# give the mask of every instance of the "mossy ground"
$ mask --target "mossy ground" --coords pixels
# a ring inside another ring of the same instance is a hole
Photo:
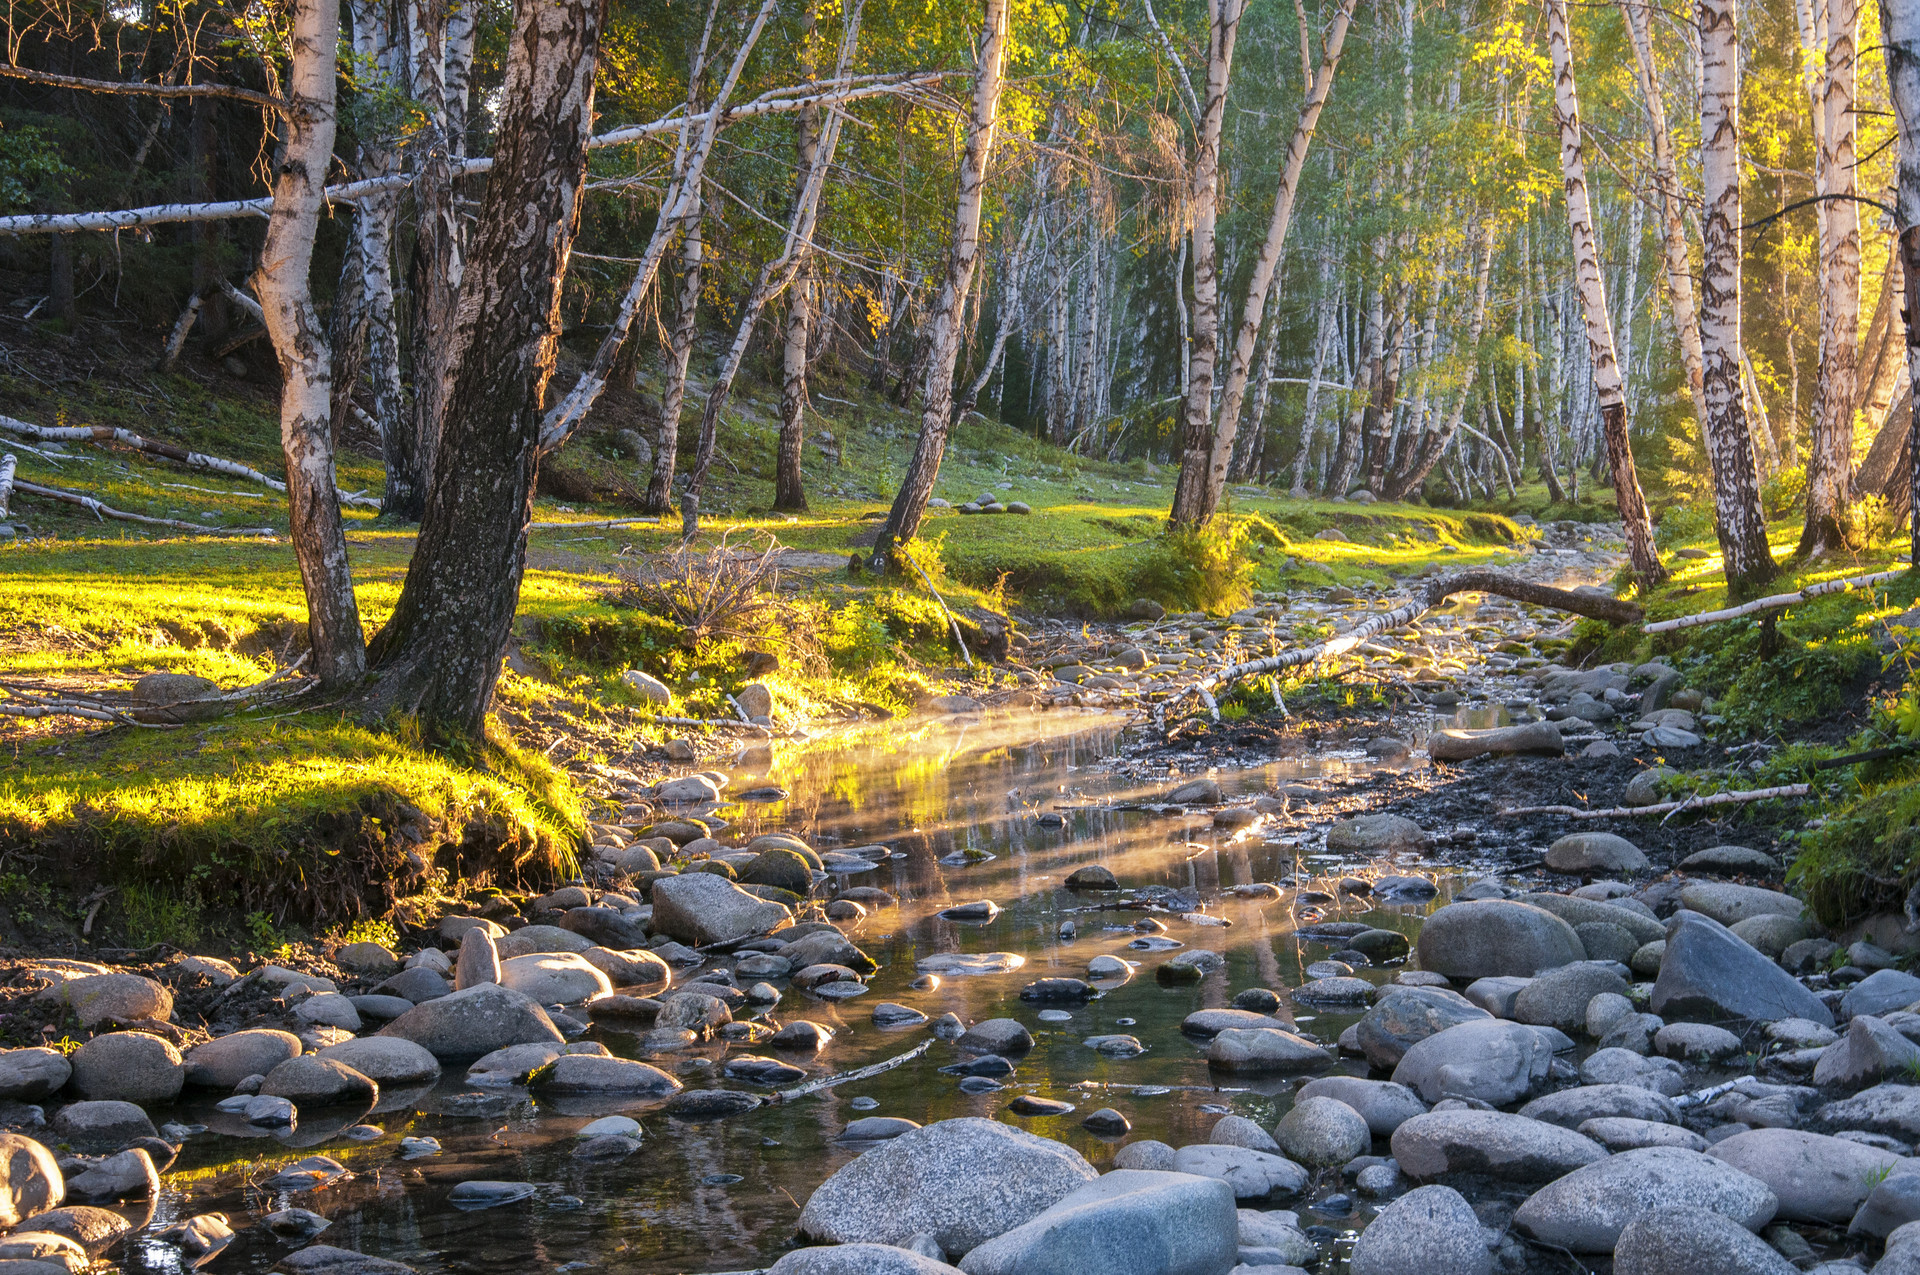
[[[619,674],[637,666],[668,682],[682,716],[727,717],[750,650],[778,652],[782,667],[766,676],[783,721],[841,721],[899,713],[963,675],[951,647],[943,614],[922,582],[880,582],[839,565],[870,541],[911,447],[917,416],[838,386],[857,406],[818,393],[806,468],[812,510],[796,516],[769,512],[777,413],[772,395],[748,389],[725,421],[700,543],[780,546],[834,558],[782,574],[778,604],[738,631],[695,641],[627,596],[638,567],[678,545],[678,525],[534,530],[515,648],[497,698],[499,739],[485,758],[461,760],[428,753],[388,727],[312,701],[166,731],[9,721],[0,728],[0,929],[77,935],[95,883],[113,888],[95,931],[129,943],[250,944],[304,916],[344,925],[411,892],[456,888],[462,871],[493,879],[564,871],[587,805],[568,777],[598,762],[627,762],[685,727],[663,726]],[[956,430],[937,493],[956,505],[988,490],[1031,506],[1031,516],[931,512],[915,556],[949,604],[1095,619],[1121,614],[1142,595],[1177,609],[1234,610],[1255,591],[1385,581],[1425,566],[1506,561],[1532,534],[1501,514],[1288,499],[1265,489],[1235,487],[1216,533],[1168,536],[1171,470],[1077,457],[977,416]],[[1,435],[27,481],[85,491],[120,509],[226,529],[273,526],[274,538],[161,533],[22,496],[12,520],[31,534],[0,545],[0,676],[77,692],[122,690],[146,671],[193,672],[232,690],[263,678],[301,648],[305,608],[279,494],[116,448],[77,444],[44,457]],[[270,394],[203,370],[128,379],[138,391],[0,374],[10,413],[39,424],[114,424],[277,474],[282,470]],[[537,522],[628,517],[645,471],[621,453],[613,414],[563,452],[535,506]],[[346,516],[362,621],[372,633],[391,610],[403,581],[414,534],[355,509]],[[341,486],[379,493],[381,472],[364,439],[344,439]],[[406,862],[399,825],[422,837],[424,867]]]

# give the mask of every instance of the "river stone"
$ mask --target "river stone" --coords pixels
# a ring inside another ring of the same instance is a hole
[[[94,1257],[101,1256],[117,1241],[134,1228],[130,1220],[111,1210],[88,1205],[74,1205],[33,1214],[32,1224],[35,1231],[60,1235],[72,1240]]]
[[[1777,960],[1794,944],[1815,936],[1817,928],[1812,919],[1805,916],[1796,917],[1775,913],[1749,917],[1734,923],[1730,928],[1732,933],[1766,955]]]
[[[580,958],[600,971],[616,990],[628,987],[651,987],[672,982],[672,969],[661,957],[645,949],[614,949],[596,946],[579,953]],[[783,961],[775,976],[788,972],[788,967]],[[769,960],[778,961],[782,958],[769,956]],[[754,970],[742,971],[752,976]]]
[[[1515,1182],[1547,1182],[1607,1156],[1607,1149],[1586,1136],[1546,1122],[1497,1111],[1451,1110],[1426,1113],[1404,1122],[1392,1137],[1392,1152],[1402,1171],[1416,1180],[1430,1180],[1451,1174],[1472,1173]]]
[[[697,946],[730,942],[769,932],[792,919],[786,906],[757,898],[715,874],[691,873],[657,879],[652,886],[653,913],[649,926],[655,932]]]
[[[0,1051],[0,1099],[19,1101],[32,1101],[47,1097],[64,1087],[72,1075],[72,1066],[60,1051],[45,1047],[31,1047]]]
[[[1450,904],[1435,911],[1424,923],[1416,945],[1420,967],[1461,981],[1501,975],[1531,977],[1543,970],[1586,958],[1576,934],[1567,922],[1543,910],[1510,900],[1484,900]]]
[[[170,1101],[179,1095],[186,1075],[181,1056],[170,1042],[142,1032],[126,1031],[95,1036],[75,1052],[71,1060],[74,1088],[85,1098],[126,1101],[144,1104]]]
[[[1426,1186],[1415,1189],[1391,1203],[1363,1230],[1353,1249],[1348,1268],[1351,1275],[1490,1275],[1494,1262],[1475,1211],[1460,1194],[1447,1186]]]
[[[1650,865],[1643,851],[1624,838],[1605,832],[1582,832],[1560,837],[1551,844],[1545,857],[1546,865],[1554,871],[1578,875],[1591,875],[1599,873],[1637,873],[1646,871]]]
[[[172,994],[158,982],[136,974],[116,972],[83,976],[60,984],[51,993],[73,1010],[84,1027],[93,1028],[105,1023],[132,1023],[145,1020],[168,1020],[174,1011]]]
[[[1680,771],[1664,766],[1653,766],[1641,771],[1625,786],[1621,798],[1622,806],[1641,807],[1657,804],[1664,799],[1659,789],[1665,781],[1678,777]]]
[[[1239,1247],[1239,1223],[1232,1189],[1219,1180],[1183,1174],[1119,1169],[1079,1187],[1032,1220],[972,1249],[961,1259],[960,1269],[968,1275],[1081,1275],[1092,1270],[1107,1275],[1214,1275],[1232,1264]]]
[[[1585,1013],[1584,1027],[1587,1034],[1597,1039],[1605,1037],[1618,1023],[1634,1014],[1631,1000],[1624,994],[1604,993],[1595,996],[1589,1001]]]
[[[484,927],[473,927],[463,935],[455,967],[454,987],[458,990],[484,983],[498,983],[500,979],[500,959],[494,939]]]
[[[1608,967],[1593,963],[1580,962],[1544,972],[1533,979],[1515,998],[1512,1017],[1524,1024],[1552,1026],[1566,1033],[1584,1030],[1588,1003],[1604,993],[1623,996],[1627,993],[1627,982]]]
[[[1848,989],[1841,1003],[1843,1013],[1849,1017],[1861,1015],[1881,1015],[1896,1009],[1900,1009],[1920,1000],[1920,978],[1898,970],[1884,969],[1873,973]]]
[[[1513,1215],[1513,1226],[1534,1239],[1580,1253],[1610,1252],[1628,1223],[1667,1206],[1705,1210],[1723,1215],[1750,1231],[1756,1231],[1774,1217],[1779,1204],[1771,1189],[1763,1182],[1710,1156],[1677,1148],[1655,1147],[1622,1152],[1570,1173],[1535,1192]]]
[[[1313,1167],[1331,1167],[1344,1164],[1369,1150],[1372,1138],[1369,1124],[1355,1109],[1336,1099],[1328,1097],[1299,1098],[1275,1128],[1274,1136],[1287,1156]]]
[[[420,1004],[380,1030],[379,1035],[411,1040],[427,1049],[442,1061],[466,1062],[514,1044],[547,1043],[563,1045],[566,1040],[540,1005],[521,993],[497,984],[483,984]]]
[[[1609,901],[1572,895],[1538,892],[1519,896],[1517,902],[1552,913],[1574,927],[1591,922],[1607,923],[1627,929],[1640,944],[1666,939],[1666,927],[1649,913],[1637,911],[1618,901]]]
[[[161,1186],[159,1175],[151,1157],[145,1149],[136,1147],[104,1158],[69,1178],[66,1183],[68,1192],[81,1198],[97,1200],[157,1199]]]
[[[1461,993],[1467,1000],[1496,1017],[1511,1018],[1518,994],[1533,980],[1523,977],[1502,976],[1476,979]]]
[[[1066,877],[1064,884],[1068,889],[1097,891],[1114,891],[1120,888],[1119,883],[1109,868],[1099,864],[1088,864],[1076,869]]]
[[[676,1093],[682,1086],[671,1076],[648,1064],[627,1059],[580,1054],[562,1054],[530,1077],[530,1087],[554,1094],[633,1094],[655,1097]]]
[[[1396,988],[1381,996],[1357,1025],[1357,1039],[1370,1064],[1382,1071],[1395,1067],[1413,1044],[1448,1028],[1464,1023],[1490,1018],[1488,1013],[1446,989],[1422,987]]]
[[[1312,1004],[1334,1005],[1345,1004],[1363,1004],[1372,999],[1376,989],[1374,985],[1362,979],[1350,977],[1329,977],[1312,980],[1293,990],[1292,995],[1295,1000]]]
[[[1704,1153],[1710,1147],[1706,1139],[1678,1125],[1625,1117],[1599,1117],[1584,1121],[1578,1127],[1578,1132],[1614,1152],[1653,1146],[1675,1146]]]
[[[1775,1275],[1797,1275],[1798,1268],[1765,1242],[1735,1221],[1709,1210],[1694,1208],[1657,1208],[1630,1222],[1621,1233],[1614,1250],[1613,1275]]]
[[[374,990],[376,994],[388,994],[404,998],[416,1005],[448,995],[453,989],[444,977],[432,969],[421,966],[406,968],[376,986]]]
[[[1216,1033],[1209,1045],[1207,1056],[1209,1066],[1231,1072],[1288,1074],[1321,1069],[1336,1061],[1334,1055],[1315,1043],[1293,1033],[1276,1028],[1229,1029]]]
[[[1666,943],[1664,939],[1644,944],[1635,951],[1627,963],[1632,972],[1650,978],[1656,978],[1665,953]]]
[[[1296,1102],[1312,1098],[1329,1098],[1343,1103],[1359,1113],[1375,1137],[1390,1137],[1404,1121],[1426,1112],[1427,1106],[1410,1088],[1398,1083],[1348,1076],[1328,1076],[1307,1082],[1296,1092]]]
[[[1617,1047],[1599,1048],[1581,1063],[1580,1076],[1583,1083],[1589,1085],[1620,1084],[1645,1088],[1671,1097],[1683,1092],[1686,1086],[1684,1065],[1670,1059],[1649,1057],[1633,1050]]]
[[[1584,922],[1575,925],[1575,931],[1588,958],[1593,961],[1612,962],[1623,966],[1628,965],[1640,945],[1631,932],[1620,926],[1609,922]]]
[[[1537,721],[1520,725],[1478,730],[1444,729],[1429,735],[1427,747],[1430,758],[1438,762],[1458,762],[1485,755],[1540,754],[1559,756],[1565,752],[1565,746],[1558,724],[1545,721]]]
[[[766,1271],[766,1275],[959,1275],[959,1269],[933,1257],[901,1247],[876,1244],[860,1243],[802,1248],[786,1253]]]
[[[1680,890],[1680,905],[1728,926],[1755,916],[1776,914],[1797,917],[1804,913],[1804,905],[1801,900],[1774,890],[1728,883],[1689,883]]]
[[[383,1086],[393,1085],[400,1086],[433,1082],[439,1077],[440,1068],[435,1056],[419,1044],[396,1037],[369,1036],[343,1042],[318,1050],[318,1056],[344,1065]]]
[[[303,1055],[280,1064],[267,1074],[260,1088],[260,1094],[289,1099],[299,1106],[378,1101],[378,1085],[368,1077],[340,1061],[318,1055]]]
[[[1677,868],[1683,872],[1718,873],[1728,875],[1752,875],[1779,876],[1782,868],[1776,859],[1761,851],[1734,845],[1720,845],[1697,851],[1680,861]]]
[[[1229,1029],[1257,1029],[1283,1026],[1281,1021],[1268,1014],[1246,1009],[1202,1009],[1188,1014],[1181,1022],[1180,1029],[1184,1034],[1205,1039]]]
[[[1626,1118],[1678,1125],[1681,1113],[1666,1096],[1636,1086],[1606,1084],[1581,1086],[1542,1096],[1521,1107],[1518,1114],[1575,1130],[1588,1120],[1603,1118]]]
[[[1654,1047],[1663,1056],[1674,1058],[1720,1060],[1742,1051],[1743,1043],[1740,1037],[1723,1028],[1702,1023],[1674,1023],[1662,1027],[1655,1036]]]
[[[990,1120],[967,1117],[937,1122],[882,1143],[835,1172],[814,1191],[800,1217],[801,1233],[834,1243],[897,1243],[927,1231],[947,1254],[964,1254],[986,1240],[1028,1222],[1097,1175],[1091,1165],[1069,1147]]]
[[[1168,1171],[1172,1170],[1176,1152],[1171,1146],[1154,1140],[1142,1140],[1124,1145],[1114,1153],[1114,1168]]]
[[[0,1132],[0,1162],[5,1164],[5,1181],[0,1183],[0,1226],[15,1227],[28,1217],[60,1205],[66,1195],[64,1178],[51,1152],[38,1141],[10,1132]]]
[[[1778,1200],[1778,1216],[1790,1221],[1841,1223],[1850,1219],[1885,1173],[1906,1161],[1899,1155],[1853,1141],[1794,1129],[1764,1128],[1734,1135],[1716,1143],[1708,1153],[1766,1184]]]
[[[413,1268],[400,1263],[369,1256],[351,1250],[324,1245],[309,1244],[281,1259],[273,1269],[291,1275],[415,1275]]]
[[[795,970],[811,965],[837,965],[846,967],[863,976],[875,972],[879,964],[836,929],[826,928],[792,939],[778,952]]]
[[[1881,1018],[1863,1014],[1853,1018],[1844,1037],[1822,1051],[1814,1070],[1813,1081],[1816,1086],[1856,1090],[1877,1083],[1892,1073],[1909,1074],[1920,1062],[1920,1048]]]
[[[1665,1017],[1742,1018],[1766,1021],[1788,1018],[1804,1018],[1829,1027],[1835,1020],[1826,1005],[1802,984],[1718,922],[1694,911],[1675,913],[1650,1004],[1652,1011]]]
[[[1359,815],[1336,822],[1327,834],[1326,843],[1329,851],[1376,854],[1424,849],[1429,843],[1428,835],[1412,819],[1390,814]]]
[[[1252,1209],[1238,1209],[1238,1241],[1243,1265],[1251,1262],[1246,1250],[1262,1250],[1265,1255],[1277,1255],[1282,1266],[1318,1261],[1319,1252],[1313,1241],[1306,1236],[1297,1224],[1297,1214],[1290,1211],[1264,1211]],[[1267,1256],[1262,1260],[1273,1261],[1273,1257]]]
[[[812,869],[805,858],[792,850],[782,847],[769,847],[740,867],[738,877],[741,883],[776,887],[804,897],[813,889]]]
[[[1459,1024],[1412,1044],[1393,1072],[1393,1080],[1409,1087],[1429,1103],[1448,1097],[1471,1098],[1499,1106],[1520,1100],[1546,1082],[1552,1066],[1553,1047],[1534,1029],[1521,1024],[1489,1019]]]
[[[1272,1135],[1254,1121],[1243,1116],[1229,1114],[1220,1118],[1209,1131],[1208,1142],[1213,1144],[1235,1146],[1275,1154],[1280,1153],[1281,1148]]]
[[[59,1139],[83,1150],[122,1146],[136,1138],[157,1136],[153,1124],[143,1109],[132,1103],[115,1100],[90,1100],[66,1104],[56,1113],[50,1123],[51,1132]]]
[[[1920,1219],[1920,1172],[1897,1169],[1874,1186],[1850,1222],[1848,1229],[1851,1234],[1883,1238],[1899,1227]]]
[[[524,994],[541,1005],[579,1003],[612,991],[612,984],[606,975],[580,955],[573,953],[546,953],[514,957],[501,962],[499,982],[502,986]]]
[[[1305,1168],[1280,1156],[1229,1146],[1199,1144],[1181,1148],[1173,1154],[1172,1170],[1225,1181],[1238,1199],[1260,1199],[1276,1193],[1287,1194],[1297,1193],[1306,1186],[1310,1175]]]
[[[955,1041],[957,1048],[972,1053],[1017,1057],[1033,1049],[1034,1041],[1028,1029],[1017,1020],[1009,1018],[990,1019],[974,1025]]]

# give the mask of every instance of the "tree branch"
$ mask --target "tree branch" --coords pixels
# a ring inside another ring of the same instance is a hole
[[[51,86],[93,92],[174,98],[214,97],[246,102],[266,109],[284,112],[288,106],[283,99],[264,93],[236,86],[203,83],[197,84],[173,85],[101,80],[49,73],[9,64],[0,64],[0,76]]]

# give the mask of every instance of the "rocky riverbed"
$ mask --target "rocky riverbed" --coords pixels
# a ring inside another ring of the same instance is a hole
[[[832,741],[659,780],[605,767],[593,860],[581,882],[537,898],[482,892],[406,930],[398,949],[362,942],[242,968],[202,955],[131,966],[41,956],[7,963],[0,1028],[47,1044],[0,1051],[1,1275],[44,1275],[101,1260],[131,1269],[383,1273],[487,1270],[1022,1275],[1398,1274],[1920,1272],[1920,979],[1903,971],[1904,918],[1827,936],[1780,885],[1791,809],[1751,820],[1501,817],[1512,805],[1646,806],[1678,772],[1739,773],[1752,758],[1675,668],[1571,669],[1554,662],[1565,621],[1493,600],[1456,606],[1373,644],[1354,704],[1163,731],[1140,727],[1140,712],[1233,651],[1348,622],[1379,602],[1335,590],[1264,603],[1227,625],[1165,616],[1118,630],[1043,634],[1020,653],[1033,681],[999,705],[951,703],[872,742]],[[1614,558],[1578,543],[1528,566],[1567,584],[1605,575]]]

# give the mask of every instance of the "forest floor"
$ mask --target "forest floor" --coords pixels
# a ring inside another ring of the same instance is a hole
[[[729,718],[728,694],[757,679],[771,691],[785,749],[822,730],[910,713],[937,694],[1012,695],[1034,682],[1039,645],[996,667],[959,668],[939,605],[922,584],[880,583],[845,566],[871,539],[911,447],[918,418],[853,386],[818,385],[806,462],[810,512],[769,513],[778,399],[763,387],[742,387],[724,425],[698,544],[783,551],[776,605],[753,617],[748,636],[695,640],[642,605],[633,590],[680,542],[677,518],[663,525],[569,526],[631,517],[646,473],[620,432],[643,424],[644,394],[623,394],[546,469],[530,549],[516,645],[500,687],[498,753],[474,766],[423,751],[400,735],[315,702],[165,730],[101,729],[75,721],[8,725],[0,735],[0,930],[73,932],[88,915],[132,945],[193,939],[259,947],[314,922],[315,904],[261,886],[294,878],[331,900],[333,921],[378,911],[393,828],[404,828],[437,867],[490,844],[534,878],[567,875],[607,766],[665,774],[668,739],[688,734],[706,764],[724,761],[750,738],[665,724],[621,674],[638,667],[675,688],[675,715]],[[1225,540],[1181,550],[1163,534],[1174,474],[1140,459],[1121,464],[1083,458],[974,416],[958,427],[936,493],[955,506],[989,491],[1031,515],[931,511],[919,560],[948,605],[1011,615],[1054,651],[1098,649],[1138,598],[1216,616],[1265,599],[1345,588],[1377,593],[1410,576],[1466,565],[1515,563],[1537,547],[1536,513],[1604,521],[1605,506],[1550,510],[1536,490],[1496,512],[1294,499],[1258,486],[1231,489]],[[235,689],[285,665],[300,643],[305,607],[278,493],[106,445],[29,448],[0,435],[28,481],[87,493],[129,512],[276,534],[190,536],[100,520],[74,507],[19,497],[0,556],[0,680],[75,693],[114,693],[151,671],[191,673]],[[1782,773],[1864,731],[1892,735],[1905,679],[1872,627],[1915,601],[1904,581],[1889,592],[1840,595],[1788,613],[1768,637],[1754,621],[1651,640],[1587,625],[1538,653],[1635,662],[1663,654],[1724,703],[1729,729],[1766,743],[1766,766]],[[30,424],[116,425],[275,473],[281,468],[271,389],[191,359],[160,376],[112,330],[71,335],[0,330],[0,404]],[[414,533],[357,510],[346,515],[362,617],[370,632],[386,618],[403,582]],[[1710,609],[1725,597],[1709,524],[1674,518],[1662,548],[1693,553],[1646,606],[1654,617]],[[1860,906],[1859,880],[1889,880],[1883,845],[1827,838],[1840,912]],[[1898,804],[1911,786],[1896,763],[1886,779],[1827,772],[1837,811],[1854,799]],[[343,439],[340,485],[378,495],[380,472],[366,438]],[[1900,555],[1890,542],[1849,561],[1788,568],[1806,580],[1875,569]],[[1560,544],[1591,550],[1609,535],[1561,521]],[[778,652],[780,668],[756,677],[747,670],[751,652]],[[1900,828],[1920,820],[1919,800],[1891,815]],[[420,889],[461,889],[458,871]],[[1784,555],[1796,527],[1775,528]]]

